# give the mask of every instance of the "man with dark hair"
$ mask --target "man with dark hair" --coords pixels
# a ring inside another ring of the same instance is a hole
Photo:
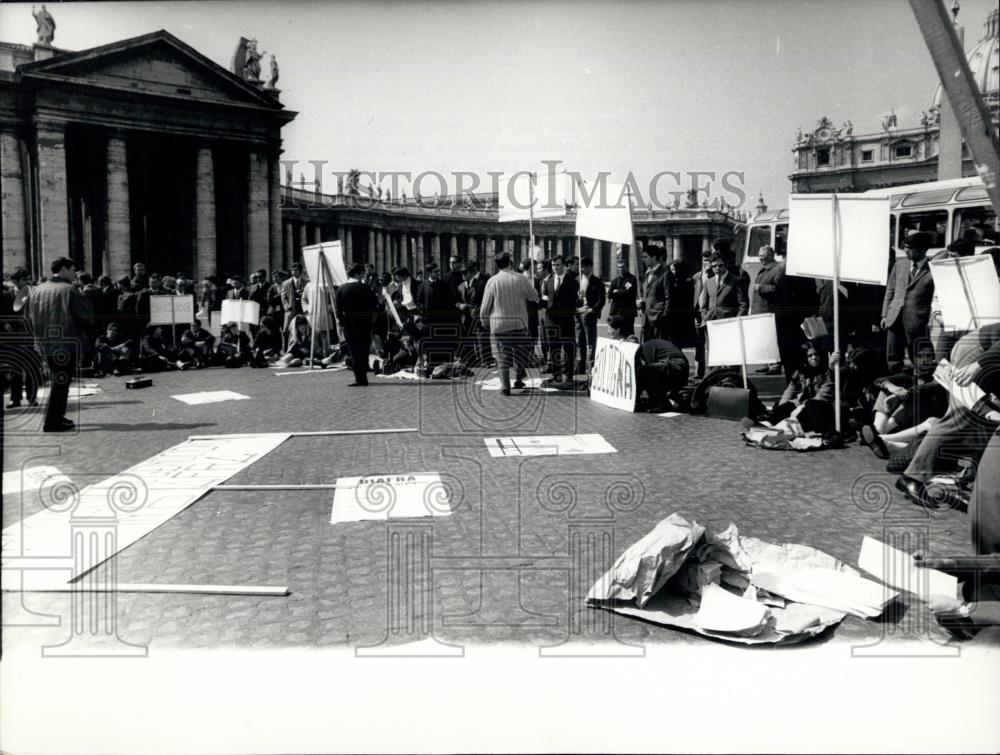
[[[65,417],[70,383],[78,361],[89,349],[89,333],[93,325],[93,313],[89,302],[73,284],[76,270],[73,260],[60,256],[51,263],[52,278],[33,289],[28,300],[29,319],[38,347],[48,364],[51,378],[50,391],[43,428],[44,432],[65,432],[75,428],[75,423]]]
[[[574,376],[575,360],[575,322],[579,285],[576,277],[565,269],[563,256],[557,255],[552,260],[552,274],[543,284],[542,302],[545,309],[549,334],[552,381],[561,384],[563,375],[571,382]]]
[[[226,300],[250,300],[250,292],[245,285],[241,274],[237,273],[230,276],[230,281],[233,287],[226,292]]]
[[[921,231],[909,234],[904,241],[906,260],[897,258],[890,276],[883,301],[881,327],[887,331],[886,344],[886,358],[890,372],[899,372],[902,366],[904,348],[913,362],[915,357],[912,348],[917,339],[927,336],[934,290],[934,283],[926,257],[927,252],[934,240],[933,234]]]
[[[294,317],[303,313],[302,304],[302,296],[305,286],[302,264],[296,262],[290,266],[291,276],[282,283],[281,294],[281,302],[284,313],[284,324],[283,329],[287,331]]]
[[[645,339],[637,355],[637,394],[646,393],[649,402],[645,410],[652,412],[661,412],[670,410],[669,397],[687,384],[690,368],[686,357],[678,347],[666,339]],[[622,330],[627,323],[627,318],[617,315],[608,317],[608,332],[611,339],[638,342],[634,335],[628,335]]]
[[[392,272],[393,278],[397,285],[392,297],[395,302],[400,315],[413,315],[419,313],[419,286],[410,273],[409,269],[404,266],[394,268]]]
[[[465,280],[463,272],[463,267],[461,259],[456,255],[452,255],[449,260],[449,271],[445,278],[452,293],[454,303],[457,305],[462,303],[461,287]]]
[[[348,271],[348,282],[337,289],[335,296],[335,314],[343,332],[343,337],[350,353],[355,382],[349,385],[356,387],[368,385],[369,354],[371,346],[372,328],[378,302],[370,286],[364,283],[365,266],[355,262]]]
[[[487,365],[489,361],[487,354],[489,339],[489,332],[483,319],[479,313],[486,284],[489,277],[481,273],[478,261],[470,260],[466,264],[463,270],[465,280],[459,289],[461,300],[459,308],[464,314],[464,335],[473,354],[472,360],[474,365]]]
[[[427,338],[422,345],[431,365],[448,361],[454,361],[459,341],[461,313],[454,302],[450,287],[447,282],[441,279],[440,268],[437,263],[431,262],[425,266],[425,276],[418,293],[418,303],[421,313],[421,319]],[[452,355],[449,359],[447,354],[450,343]]]
[[[732,248],[730,240],[722,238],[713,242],[713,251],[721,256],[726,263],[727,270],[732,274],[739,279],[745,297],[749,303],[749,291],[751,283],[749,273],[737,263],[737,254]]]
[[[261,316],[267,314],[268,296],[270,285],[268,278],[267,271],[263,269],[259,269],[251,275],[249,299],[258,303]]]
[[[709,283],[715,276],[711,260],[713,253],[709,250],[702,250],[702,269],[693,276],[696,329],[696,348],[695,358],[696,364],[696,374],[699,379],[704,377],[706,369],[706,362],[705,349],[707,334],[704,313],[708,311]]]
[[[610,302],[609,316],[617,316],[623,319],[620,321],[621,329],[626,337],[634,334],[634,325],[638,312],[637,302],[639,290],[637,278],[628,269],[628,260],[624,255],[620,255],[617,264],[618,275],[611,281],[608,294]]]
[[[201,319],[194,318],[190,328],[184,331],[181,337],[180,356],[183,362],[193,363],[200,368],[210,366],[214,355],[215,337],[208,331],[202,328]]]
[[[718,254],[713,254],[710,261],[715,276],[707,281],[707,309],[703,311],[703,320],[708,321],[746,315],[748,311],[748,303],[746,294],[739,277],[730,272],[725,258]]]
[[[644,312],[643,339],[663,338],[667,336],[668,314],[672,276],[664,263],[666,253],[662,246],[651,244],[643,248],[643,259],[647,269],[643,287],[643,306]]]
[[[588,311],[579,316],[577,337],[579,366],[577,372],[583,374],[588,373],[593,364],[597,337],[597,324],[606,302],[606,293],[604,283],[601,279],[593,274],[593,260],[589,257],[583,257],[580,261],[581,273],[579,277],[580,297],[579,304]]]
[[[524,380],[529,359],[530,340],[528,302],[538,302],[538,296],[532,281],[511,269],[511,259],[509,253],[503,252],[495,256],[497,273],[486,282],[480,311],[483,318],[488,322],[494,358],[497,362],[502,395],[509,396],[511,388],[510,377],[510,367],[515,367],[515,379],[514,388],[525,388]]]

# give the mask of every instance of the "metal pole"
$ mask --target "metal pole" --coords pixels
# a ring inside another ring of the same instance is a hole
[[[834,192],[832,205],[833,227],[833,249],[834,253],[833,282],[834,349],[835,353],[840,351],[840,319],[839,315],[840,271],[840,259],[841,255],[839,226],[840,222],[839,203],[838,196]],[[838,434],[841,430],[841,384],[840,357],[834,366],[835,390],[834,402],[835,416],[835,428]]]

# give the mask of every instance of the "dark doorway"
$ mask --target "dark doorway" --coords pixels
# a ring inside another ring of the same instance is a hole
[[[217,258],[217,270],[221,281],[235,273],[246,274],[246,211],[248,199],[248,177],[249,159],[246,150],[219,146],[214,149]],[[293,244],[294,256],[298,256],[297,244]]]
[[[169,275],[181,272],[190,275],[193,265],[195,172],[195,150],[188,140],[171,136],[137,134],[129,136],[127,144],[131,226],[131,263],[143,262],[149,271]]]
[[[69,206],[69,256],[84,270],[92,274],[95,279],[103,273],[103,257],[106,235],[107,159],[105,138],[102,132],[87,128],[70,127],[66,134],[67,189]]]

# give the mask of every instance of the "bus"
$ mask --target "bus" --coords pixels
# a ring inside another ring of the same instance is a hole
[[[928,231],[935,235],[935,241],[927,256],[931,258],[943,251],[953,241],[968,235],[974,242],[977,253],[998,243],[997,221],[984,184],[978,176],[865,191],[864,196],[890,198],[890,243],[897,252],[897,256],[902,254],[902,240],[911,231]],[[758,252],[762,246],[771,245],[779,256],[787,253],[788,209],[781,209],[760,213],[749,223],[744,246],[743,266],[754,279],[759,264]]]

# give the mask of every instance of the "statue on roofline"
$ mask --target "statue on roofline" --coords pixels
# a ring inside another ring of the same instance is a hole
[[[43,4],[38,12],[33,5],[32,14],[36,21],[37,29],[37,44],[47,46],[51,46],[54,39],[54,35],[56,27],[54,19]]]
[[[276,84],[279,78],[279,68],[274,54],[271,54],[270,59],[270,76],[267,83],[267,88],[272,90],[276,88]]]
[[[260,75],[261,69],[260,60],[267,51],[257,51],[257,39],[252,39],[247,41],[245,51],[244,78],[251,83],[260,82]]]

